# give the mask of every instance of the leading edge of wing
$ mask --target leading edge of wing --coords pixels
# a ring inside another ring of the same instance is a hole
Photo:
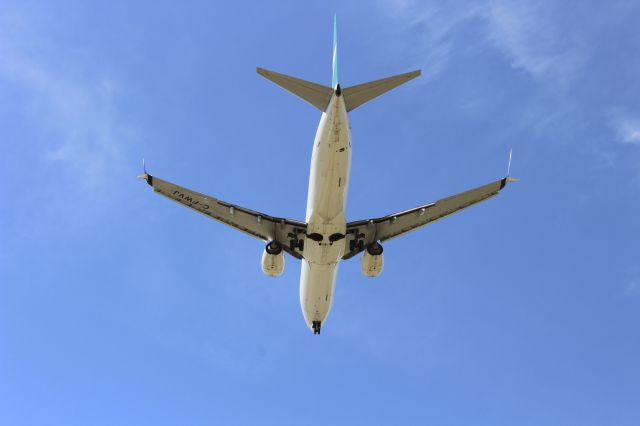
[[[347,245],[355,249],[346,252],[343,259],[347,259],[362,251],[364,247],[376,241],[386,241],[419,228],[486,200],[496,195],[505,187],[507,183],[517,181],[517,179],[506,177],[501,179],[467,191],[410,209],[377,218],[355,221],[347,224]],[[355,240],[355,244],[350,242]]]
[[[263,241],[278,241],[286,250],[290,239],[295,239],[300,235],[306,233],[306,223],[295,220],[276,217],[223,201],[155,177],[146,172],[138,177],[146,181],[153,189],[157,193],[182,205]],[[294,249],[286,251],[296,258],[302,258],[301,254]]]

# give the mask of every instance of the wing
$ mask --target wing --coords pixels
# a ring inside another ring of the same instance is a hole
[[[146,172],[139,177],[145,179],[155,192],[194,210],[263,241],[276,241],[290,254],[297,258],[302,259],[300,243],[306,233],[306,223],[288,219],[274,217],[229,203],[217,199],[177,185],[150,175]]]
[[[363,251],[366,246],[376,241],[385,241],[414,230],[497,195],[508,183],[517,180],[507,177],[502,179],[468,191],[464,192],[427,204],[408,210],[378,218],[347,223],[346,240],[346,252],[342,259],[347,259]]]

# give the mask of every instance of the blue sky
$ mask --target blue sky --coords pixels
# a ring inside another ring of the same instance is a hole
[[[625,425],[640,425],[640,109],[639,2],[467,1],[447,2],[384,0],[364,2],[150,2],[8,1],[0,6],[0,206],[0,425],[251,424]],[[514,147],[513,175],[523,179],[492,200],[385,245],[385,272],[374,281],[361,276],[357,259],[341,264],[334,307],[320,337],[311,334],[304,323],[298,301],[299,262],[289,257],[284,276],[271,280],[260,272],[261,243],[158,197],[136,178],[143,156],[154,175],[247,207],[284,217],[303,219],[312,140],[320,114],[255,73],[256,65],[329,85],[333,12],[339,14],[340,79],[344,87],[421,67],[424,76],[351,113],[354,151],[348,210],[350,220],[382,215],[426,203],[503,176],[510,147]]]

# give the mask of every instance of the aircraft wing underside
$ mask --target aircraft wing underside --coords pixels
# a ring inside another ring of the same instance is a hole
[[[293,220],[274,217],[223,201],[180,186],[145,173],[139,177],[146,180],[155,192],[194,210],[263,241],[277,241],[286,252],[299,259],[303,259],[299,248],[292,249],[289,241],[304,239],[306,232],[306,223]]]
[[[408,210],[377,218],[347,223],[346,240],[346,249],[343,259],[348,259],[363,251],[366,246],[376,241],[385,241],[414,230],[485,200],[494,196],[512,179],[507,177],[474,189],[464,192],[427,204]]]

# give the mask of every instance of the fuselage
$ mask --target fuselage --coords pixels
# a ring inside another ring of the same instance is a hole
[[[306,214],[307,232],[304,245],[300,284],[300,299],[303,315],[310,328],[314,322],[323,323],[327,317],[333,301],[338,265],[345,251],[345,236],[346,228],[345,207],[351,161],[351,133],[345,104],[342,96],[334,94],[325,112],[322,114],[314,142],[312,153]]]

